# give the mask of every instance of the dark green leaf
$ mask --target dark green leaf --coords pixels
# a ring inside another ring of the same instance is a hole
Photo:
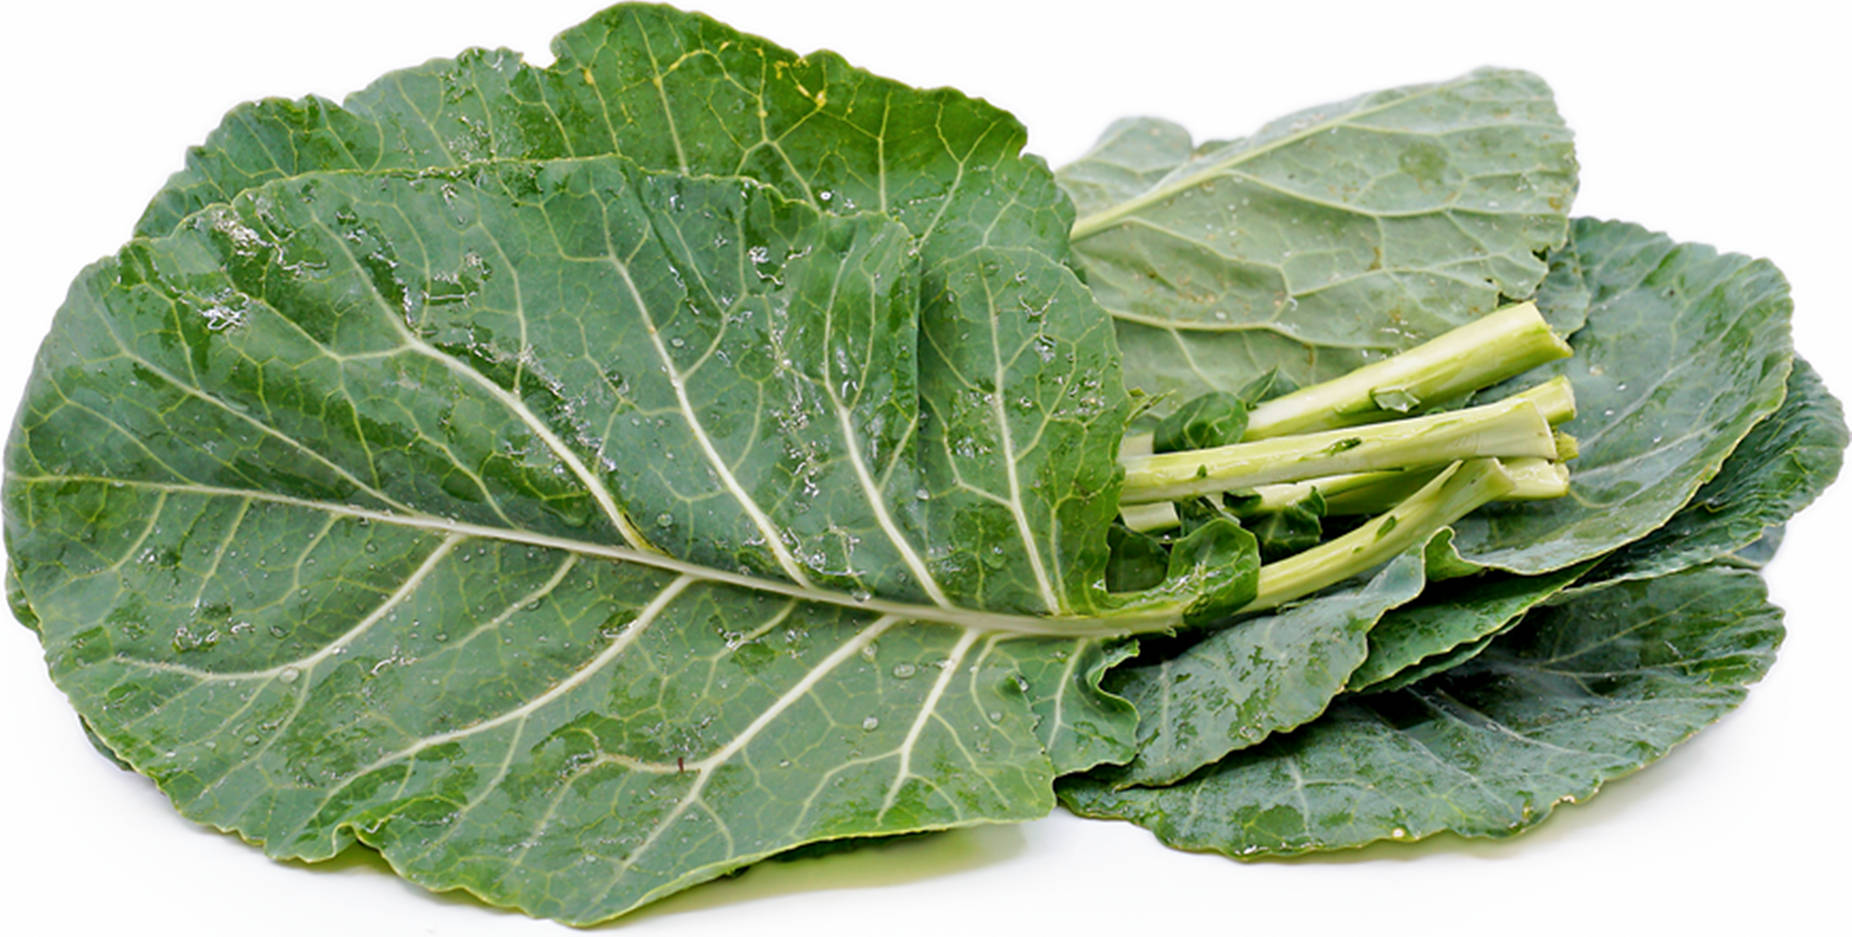
[[[1323,530],[1322,520],[1326,512],[1323,496],[1314,488],[1306,498],[1278,510],[1247,519],[1243,524],[1256,536],[1262,560],[1272,562],[1303,551],[1317,545],[1321,541]]]
[[[1368,657],[1352,676],[1347,689],[1355,692],[1371,689],[1413,669],[1422,668],[1460,646],[1481,642],[1515,623],[1530,608],[1554,596],[1588,570],[1588,563],[1533,577],[1498,575],[1450,580],[1432,585],[1418,600],[1388,612],[1370,631]]]
[[[1152,588],[1163,582],[1166,577],[1169,563],[1169,553],[1164,543],[1157,537],[1144,532],[1134,531],[1122,525],[1115,525],[1109,532],[1109,558],[1105,575],[1108,590],[1114,592],[1130,592]]]
[[[1457,524],[1453,547],[1470,563],[1525,574],[1546,572],[1599,556],[1651,533],[1687,504],[1747,434],[1781,403],[1792,356],[1789,328],[1791,305],[1785,280],[1770,263],[1675,241],[1633,225],[1577,219],[1572,240],[1592,298],[1586,324],[1570,340],[1576,354],[1510,383],[1517,389],[1557,374],[1568,375],[1574,386],[1579,415],[1563,427],[1580,441],[1580,455],[1571,465],[1571,493],[1567,498],[1491,505]]]
[[[1797,355],[1780,409],[1755,427],[1691,501],[1661,527],[1606,559],[1590,576],[1590,583],[1657,576],[1747,548],[1812,502],[1838,476],[1849,436],[1840,403],[1829,393],[1814,370]],[[1759,563],[1774,553],[1770,546]]]
[[[1072,209],[1040,159],[1020,154],[1026,132],[1009,113],[947,89],[923,91],[854,68],[832,52],[800,55],[702,16],[655,5],[621,4],[556,37],[551,66],[531,67],[513,50],[478,50],[389,74],[339,104],[321,98],[269,99],[236,107],[152,202],[137,227],[145,235],[167,234],[187,215],[269,180],[318,171],[446,167],[487,160],[526,160],[620,154],[648,168],[753,178],[830,212],[882,211],[908,226],[921,250],[923,315],[935,338],[990,326],[994,306],[1063,312],[1080,287],[1055,268],[1067,255]],[[1097,337],[1069,345],[1059,327],[1038,328],[1010,317],[1029,344],[989,361],[949,362],[990,399],[934,399],[935,406],[1003,406],[1019,422],[1022,399],[1039,404],[1049,385],[996,387],[996,370],[1019,376],[1027,355],[1065,357],[1100,383],[1087,398],[1102,407],[1117,406],[1118,363]],[[1110,519],[1109,462],[1097,468],[1046,517],[1017,517],[1018,536]],[[968,522],[973,511],[996,534],[995,504],[983,504],[1008,478],[982,478],[975,492],[942,460],[928,470],[957,495],[932,507],[936,521]],[[1051,421],[1040,459],[1057,462],[1078,443],[1072,425]],[[1019,589],[1025,577],[968,572],[1002,588]],[[990,440],[938,439],[959,456]],[[986,243],[1016,250],[980,260],[966,252]],[[1077,565],[1092,567],[1104,542],[1095,539]],[[1052,483],[1040,472],[1017,473],[1023,485]],[[1036,285],[1021,290],[1012,276],[1032,278]],[[935,434],[943,424],[927,420],[921,432]],[[990,449],[988,470],[1005,457]]]
[[[1298,605],[1247,619],[1208,636],[1181,653],[1158,662],[1121,667],[1111,674],[1107,687],[1129,699],[1138,712],[1137,757],[1122,769],[1103,769],[1098,776],[1109,785],[1168,783],[1227,754],[1315,718],[1344,686],[1346,679],[1364,658],[1367,631],[1386,610],[1414,598],[1424,581],[1419,550],[1392,561],[1363,584],[1316,597]]]
[[[1657,579],[1624,583],[1536,613],[1472,662],[1403,691],[1347,699],[1309,726],[1239,753],[1173,787],[1119,789],[1084,775],[1062,781],[1063,802],[1082,815],[1132,820],[1178,848],[1249,857],[1349,848],[1380,840],[1416,840],[1445,831],[1466,836],[1508,836],[1541,822],[1558,804],[1588,799],[1607,781],[1638,770],[1736,705],[1765,672],[1782,637],[1779,611],[1766,602],[1764,586],[1754,573],[1721,568],[1700,568]]]
[[[1240,396],[1232,392],[1212,391],[1190,400],[1158,423],[1153,435],[1152,452],[1161,453],[1210,448],[1238,443],[1246,429],[1248,408]]]

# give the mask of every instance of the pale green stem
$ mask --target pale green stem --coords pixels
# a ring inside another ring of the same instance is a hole
[[[1179,526],[1180,520],[1175,504],[1171,502],[1153,502],[1124,506],[1120,513],[1122,522],[1131,530],[1145,532],[1170,529]]]
[[[1383,513],[1433,479],[1440,470],[1431,469],[1358,473],[1260,487],[1253,490],[1254,500],[1241,503],[1236,509],[1237,516],[1248,517],[1277,513],[1305,500],[1316,489],[1325,502],[1327,516],[1356,516]],[[1569,489],[1570,472],[1566,466],[1546,459],[1525,457],[1502,461],[1516,487],[1498,500],[1505,501],[1547,500],[1565,496]],[[1134,531],[1153,532],[1177,528],[1181,521],[1172,501],[1127,506],[1121,513],[1121,521]]]
[[[1548,422],[1531,399],[1511,399],[1493,404],[1373,425],[1212,448],[1121,459],[1127,472],[1120,500],[1121,505],[1174,500],[1211,493],[1252,489],[1269,484],[1359,472],[1410,469],[1481,457],[1554,457],[1557,450]]]
[[[1529,399],[1536,403],[1553,426],[1572,419],[1576,412],[1573,388],[1567,377],[1557,376],[1505,399]],[[1265,411],[1279,401],[1315,392],[1323,394],[1340,382],[1349,380],[1348,376],[1258,405],[1250,416],[1250,423],[1242,441],[1247,441],[1286,434],[1277,430],[1256,432],[1255,417],[1266,418]],[[1128,434],[1121,443],[1121,454],[1126,456],[1149,454],[1152,450],[1152,435],[1148,433]],[[1336,428],[1368,420],[1355,420],[1349,423],[1334,419],[1321,423],[1311,423],[1293,431],[1308,432]],[[1394,412],[1376,411],[1375,421],[1400,416]],[[1462,395],[1478,388],[1466,388],[1454,396]],[[1398,360],[1393,358],[1383,364]]]
[[[1573,350],[1553,332],[1532,303],[1526,302],[1482,316],[1420,345],[1340,377],[1261,403],[1250,414],[1244,440],[1254,440],[1393,419],[1519,375],[1544,363],[1571,356]]]
[[[1503,497],[1516,485],[1497,459],[1476,459],[1452,465],[1391,510],[1349,533],[1288,558],[1260,567],[1257,597],[1242,611],[1271,609],[1373,569],[1414,546],[1425,542],[1431,535],[1489,501]]]
[[[1435,473],[1429,470],[1346,476],[1331,480],[1315,480],[1290,486],[1269,486],[1257,492],[1263,498],[1256,511],[1265,511],[1270,504],[1294,493],[1277,489],[1317,486],[1325,500],[1327,516],[1371,515],[1385,511],[1433,478]],[[1504,467],[1514,484],[1514,488],[1499,499],[1505,501],[1546,500],[1565,496],[1568,492],[1570,471],[1559,463],[1539,458],[1504,459]]]
[[[1565,377],[1558,376],[1503,399],[1508,400],[1527,400],[1534,403],[1553,427],[1570,420],[1576,416],[1576,405],[1572,383]]]

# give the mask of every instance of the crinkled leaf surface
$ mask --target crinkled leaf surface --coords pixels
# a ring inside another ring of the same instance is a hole
[[[1839,474],[1848,437],[1842,408],[1811,367],[1797,355],[1781,408],[1756,426],[1683,510],[1646,536],[1615,553],[1590,574],[1591,583],[1661,575],[1748,548],[1813,501]]]
[[[1551,598],[1588,570],[1586,563],[1534,577],[1496,576],[1449,580],[1431,585],[1418,600],[1389,611],[1368,633],[1368,656],[1351,676],[1346,689],[1354,692],[1370,689],[1465,644],[1481,641],[1509,626],[1532,607]]]
[[[46,645],[54,679],[112,750],[156,781],[186,815],[259,841],[274,855],[325,859],[357,836],[413,880],[568,921],[591,922],[807,841],[1031,817],[1047,811],[1053,774],[1019,656],[1041,665],[1052,642],[1002,640],[989,627],[1086,607],[1102,573],[1104,529],[1089,531],[1079,491],[1111,492],[1124,398],[1110,393],[1111,330],[1069,274],[1030,276],[1017,252],[981,250],[943,264],[938,288],[993,298],[998,314],[951,346],[920,317],[915,239],[883,216],[833,217],[750,181],[655,174],[610,157],[403,173],[309,175],[273,182],[195,214],[169,237],[137,242],[80,276],[39,357],[8,452],[7,535],[14,568]],[[939,470],[968,439],[984,443],[952,478]],[[962,398],[925,400],[930,389],[963,380]],[[963,521],[931,519],[936,502]]]
[[[1631,224],[1577,219],[1572,240],[1592,299],[1585,324],[1570,340],[1576,354],[1511,382],[1516,389],[1561,373],[1573,382],[1579,415],[1563,427],[1580,441],[1580,455],[1571,465],[1571,490],[1568,498],[1489,505],[1455,525],[1454,550],[1474,564],[1525,574],[1539,574],[1599,556],[1647,535],[1684,507],[1751,430],[1781,404],[1792,357],[1789,323],[1791,305],[1785,280],[1773,264],[1674,240]]]
[[[316,171],[443,167],[488,160],[623,155],[649,168],[752,177],[830,212],[881,211],[907,225],[921,249],[923,319],[936,334],[925,352],[958,354],[955,339],[1081,290],[1061,269],[1073,209],[1040,159],[1021,154],[1026,132],[1010,114],[949,89],[919,90],[854,68],[832,53],[798,54],[705,17],[654,5],[622,4],[601,12],[553,41],[554,64],[534,68],[510,50],[476,51],[389,74],[339,104],[320,98],[262,100],[235,108],[152,202],[137,227],[142,234],[165,234],[189,213],[272,179]],[[981,438],[945,436],[939,447],[969,462],[956,472],[944,458],[931,467],[934,492],[955,495],[934,512],[997,528],[996,496],[1008,497],[1007,453]],[[969,379],[956,398],[933,396],[934,407],[1037,406],[1046,387],[997,384],[1024,371],[1006,357],[958,363],[976,368],[940,383]],[[1037,687],[1038,699],[1077,708],[1071,719],[1055,717],[1050,725],[1110,727],[1097,716],[1119,711],[1117,737],[1130,738],[1131,718],[1085,682],[1075,687]],[[1108,462],[1088,476],[1047,519],[1089,527],[1111,513],[1111,499],[1090,497],[1110,483]],[[1120,389],[1116,357],[1069,358],[1067,363],[1094,372],[1088,398],[1109,407]],[[1018,335],[1045,361],[1074,351],[1032,323]],[[1049,287],[1025,292],[999,280],[1000,268]],[[967,253],[982,244],[1015,248],[1011,254],[975,260]],[[1072,441],[1058,424],[1045,440],[1051,452]],[[949,423],[925,419],[919,432],[932,437]],[[1011,517],[1019,533],[1043,518]],[[1037,674],[1068,673],[1053,660]],[[1053,740],[1059,752],[1081,740]]]
[[[1399,692],[1346,699],[1309,726],[1237,754],[1173,787],[1118,789],[1083,776],[1062,781],[1063,802],[1082,815],[1126,819],[1148,827],[1170,846],[1239,856],[1284,855],[1360,846],[1377,840],[1414,840],[1445,831],[1467,836],[1507,836],[1544,820],[1557,804],[1587,799],[1607,781],[1639,769],[1736,705],[1769,665],[1782,635],[1779,610],[1768,604],[1758,575],[1728,568],[1699,568],[1665,577],[1622,584],[1537,612],[1472,662]]]
[[[1388,609],[1414,599],[1424,586],[1422,552],[1416,550],[1394,560],[1363,583],[1324,594],[1287,608],[1247,619],[1205,637],[1181,653],[1156,662],[1122,667],[1111,673],[1107,686],[1131,701],[1139,716],[1136,757],[1122,768],[1103,768],[1094,776],[1113,786],[1169,783],[1227,754],[1314,719],[1344,687],[1347,679],[1364,658],[1368,631]]]
[[[1524,72],[1487,69],[1450,81],[1379,92],[1289,115],[1244,138],[1193,146],[1186,131],[1165,121],[1145,118],[1116,122],[1089,153],[1057,174],[1077,205],[1074,252],[1094,292],[1116,319],[1130,384],[1152,393],[1173,392],[1179,402],[1210,390],[1234,390],[1272,367],[1299,385],[1337,376],[1375,358],[1416,344],[1497,307],[1500,297],[1532,296],[1547,270],[1539,254],[1562,243],[1577,179],[1573,145],[1543,81]]]

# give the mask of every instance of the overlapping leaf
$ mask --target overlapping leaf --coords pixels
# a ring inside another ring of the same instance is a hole
[[[188,816],[243,834],[277,855],[323,859],[358,838],[413,880],[572,922],[591,922],[793,847],[1040,815],[1057,775],[1076,810],[1151,824],[1167,842],[1241,855],[1298,852],[1436,832],[1502,836],[1652,758],[1738,700],[1780,640],[1776,613],[1741,566],[1836,473],[1846,433],[1836,404],[1804,365],[1788,373],[1785,288],[1774,268],[1620,225],[1581,221],[1563,244],[1576,171],[1569,139],[1540,80],[1498,69],[1301,112],[1241,140],[1200,146],[1163,121],[1123,121],[1061,178],[1080,219],[1009,115],[948,90],[920,91],[662,7],[625,5],[563,33],[546,68],[485,50],[390,74],[344,102],[268,100],[236,109],[147,208],[136,243],[81,276],[41,355],[7,457],[8,596],[102,748],[153,778]],[[1270,368],[1299,383],[1335,374],[1529,294],[1573,343],[1583,452],[1571,501],[1499,509],[1461,523],[1451,545],[1401,557],[1367,580],[1188,643],[1117,638],[1104,582],[1126,404],[1115,332],[1134,382],[1150,391],[1236,389]],[[1630,540],[1572,599],[1509,624]],[[1435,578],[1514,570],[1445,584],[1419,602],[1424,562]]]
[[[1048,809],[1053,773],[1021,675],[1012,655],[1053,653],[983,635],[1015,611],[1068,611],[1102,575],[1064,535],[1103,537],[1061,504],[1113,475],[1109,449],[1124,418],[1091,365],[1110,353],[1110,333],[1069,276],[1029,278],[1012,253],[980,251],[946,267],[945,283],[987,292],[1016,312],[991,324],[1023,347],[983,334],[985,393],[1033,393],[1030,403],[935,410],[936,433],[919,432],[926,384],[958,378],[964,359],[922,347],[912,239],[902,226],[872,214],[836,219],[747,181],[651,174],[611,157],[397,174],[319,174],[277,181],[194,215],[170,238],[137,242],[80,278],[40,356],[9,454],[8,535],[15,570],[46,642],[54,676],[101,738],[196,818],[256,839],[274,854],[323,859],[357,835],[415,880],[572,921],[592,921],[802,842],[1034,816]],[[1031,483],[993,495],[1007,518],[1036,517],[1037,528],[931,525],[936,450],[964,439],[1058,441],[1013,446],[1005,468]]]
[[[1368,631],[1387,610],[1415,598],[1424,584],[1421,550],[1398,557],[1364,583],[1281,610],[1247,619],[1206,637],[1184,651],[1158,661],[1130,665],[1116,670],[1107,686],[1128,698],[1139,714],[1136,755],[1122,767],[1102,769],[1095,776],[1115,786],[1170,783],[1208,763],[1315,718],[1344,687],[1348,677],[1365,658]]]
[[[1273,368],[1300,385],[1336,376],[1379,356],[1411,346],[1495,308],[1502,297],[1530,297],[1547,273],[1539,254],[1563,243],[1577,176],[1572,144],[1544,82],[1526,73],[1487,69],[1447,82],[1389,90],[1293,114],[1240,139],[1193,146],[1186,130],[1150,118],[1119,121],[1084,157],[1059,171],[1059,179],[1078,207],[1074,251],[1094,292],[1115,317],[1131,386],[1185,400],[1210,390],[1233,390]],[[1574,304],[1564,304],[1563,333],[1574,329]]]
[[[1424,670],[1438,658],[1461,646],[1486,640],[1517,620],[1528,610],[1552,597],[1587,571],[1587,563],[1533,577],[1501,576],[1489,579],[1455,580],[1431,585],[1419,600],[1390,611],[1369,631],[1367,657],[1351,676],[1345,689],[1355,692],[1378,687],[1414,669]]]
[[[1675,241],[1631,224],[1577,219],[1572,240],[1591,297],[1586,324],[1569,340],[1576,353],[1512,383],[1525,386],[1556,374],[1567,375],[1574,387],[1579,415],[1563,427],[1579,439],[1581,453],[1572,464],[1572,488],[1567,498],[1489,506],[1457,524],[1453,548],[1470,563],[1529,575],[1545,572],[1600,556],[1649,534],[1686,505],[1750,431],[1781,404],[1792,357],[1789,323],[1791,305],[1785,280],[1771,263]]]
[[[1653,577],[1748,549],[1815,499],[1839,474],[1848,437],[1842,409],[1804,359],[1796,355],[1781,407],[1750,433],[1686,507],[1648,535],[1617,552],[1590,574],[1591,582]],[[1768,557],[1774,546],[1765,544]]]
[[[1671,241],[1633,226],[1579,220],[1571,259],[1554,264],[1551,295],[1573,307],[1586,296],[1586,324],[1570,339],[1578,354],[1546,369],[1568,375],[1575,386],[1580,415],[1567,426],[1583,440],[1568,498],[1487,506],[1455,525],[1456,536],[1436,545],[1432,578],[1461,576],[1489,566],[1532,575],[1471,581],[1389,614],[1377,633],[1375,614],[1350,633],[1358,643],[1369,633],[1369,657],[1352,655],[1342,673],[1307,678],[1307,659],[1216,660],[1233,675],[1214,680],[1157,679],[1170,664],[1151,664],[1143,693],[1127,691],[1141,712],[1143,749],[1129,772],[1096,772],[1114,783],[1164,783],[1315,715],[1339,690],[1406,683],[1459,664],[1480,651],[1526,609],[1565,588],[1596,559],[1654,530],[1689,500],[1741,439],[1780,401],[1789,358],[1787,289],[1778,272],[1764,263]],[[1272,696],[1243,708],[1229,706],[1228,680],[1255,682],[1256,669],[1318,703],[1287,705]],[[1811,467],[1830,438],[1804,444],[1785,437],[1767,445]],[[1211,648],[1238,641],[1249,622],[1204,644]],[[1344,597],[1340,593],[1314,599],[1302,613]],[[1534,384],[1540,375],[1527,375],[1514,385]],[[1163,770],[1139,770],[1161,759]]]
[[[949,89],[923,91],[861,71],[829,51],[803,56],[700,15],[647,4],[622,4],[602,11],[554,39],[552,65],[535,68],[513,50],[478,50],[389,74],[339,104],[320,98],[265,100],[236,107],[154,199],[136,228],[142,236],[166,234],[189,214],[269,180],[323,170],[421,169],[509,159],[532,160],[619,154],[652,169],[754,178],[830,212],[879,211],[893,216],[921,239],[928,268],[980,244],[1030,247],[1063,257],[1072,210],[1040,159],[1021,155],[1026,131],[1009,113]]]
[[[1171,787],[1122,789],[1083,777],[1063,781],[1062,801],[1082,815],[1132,820],[1175,847],[1249,857],[1361,846],[1377,840],[1415,840],[1446,831],[1465,836],[1508,836],[1540,822],[1559,804],[1588,798],[1607,782],[1649,763],[1737,704],[1767,669],[1782,635],[1779,610],[1768,604],[1759,576],[1740,570],[1706,567],[1655,579],[1621,584],[1539,612],[1468,664],[1399,692],[1348,698],[1311,725],[1240,753]]]
[[[1008,113],[948,89],[924,91],[866,73],[827,51],[803,56],[705,17],[651,4],[622,4],[601,12],[553,41],[554,64],[535,68],[509,50],[475,51],[387,75],[339,104],[319,98],[262,101],[235,108],[152,202],[137,227],[142,234],[165,234],[187,214],[269,180],[315,171],[442,167],[484,161],[620,154],[649,168],[752,177],[829,212],[883,211],[908,227],[921,249],[923,317],[930,329],[959,338],[1026,309],[1061,312],[1080,287],[1061,269],[1073,210],[1040,159],[1021,154],[1026,132]],[[930,465],[929,493],[954,494],[958,504],[933,509],[1020,538],[1034,532],[1104,524],[1114,510],[1110,498],[1093,497],[1112,482],[1110,461],[1085,474],[1073,462],[1058,469],[1082,484],[1059,496],[1047,476],[1005,469],[1009,456],[982,439],[937,435],[950,423],[927,419],[919,431],[951,455]],[[960,371],[938,381],[963,385],[942,406],[1005,408],[997,417],[1026,423],[1020,401],[1041,401],[1047,386],[995,385],[1026,370],[1007,367],[1028,352],[1093,373],[1088,401],[1109,410],[1118,391],[1118,362],[1091,340],[1078,349],[1052,337],[1060,330],[1031,322],[1010,336],[1027,344],[998,350],[1001,361],[953,361]],[[985,559],[1013,569],[966,570],[964,575],[1047,608],[1049,596],[1034,579],[1076,573],[1095,562],[1092,541],[1079,535],[1063,541],[1086,553],[1058,570],[1034,566],[1035,552],[1005,551]],[[1055,461],[1100,444],[1099,438],[1076,439],[1074,426],[1056,422],[1027,436],[1043,445],[1041,456]],[[1038,688],[1041,697],[1102,714],[1120,705],[1086,685]],[[1028,486],[1042,486],[1047,511],[1003,511],[998,500]],[[1010,250],[981,260],[968,253],[986,244]],[[950,461],[979,455],[986,461],[951,470]],[[1031,668],[1038,674],[1066,673],[1058,666]],[[1025,292],[1015,276],[1038,284]],[[929,341],[927,352],[952,345]]]

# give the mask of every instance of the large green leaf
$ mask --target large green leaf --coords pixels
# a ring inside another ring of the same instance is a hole
[[[1789,320],[1792,306],[1785,280],[1773,264],[1674,240],[1631,224],[1577,219],[1572,240],[1591,298],[1586,324],[1569,340],[1576,353],[1511,383],[1515,388],[1561,373],[1573,382],[1579,415],[1563,427],[1580,440],[1568,498],[1491,505],[1455,524],[1454,550],[1473,564],[1529,575],[1559,569],[1607,553],[1649,534],[1686,505],[1751,430],[1779,407],[1792,360]]]
[[[803,842],[1033,817],[1049,809],[1053,776],[1051,716],[1079,725],[1082,706],[1026,682],[1065,649],[1088,654],[1088,642],[1008,639],[1012,632],[1086,620],[1103,574],[1104,516],[1079,502],[1086,491],[1114,503],[1113,450],[1125,419],[1105,317],[1065,268],[986,248],[942,264],[941,289],[982,300],[981,322],[952,342],[919,316],[914,239],[883,216],[833,217],[750,181],[653,174],[611,157],[399,173],[333,173],[278,180],[193,215],[168,238],[138,241],[80,276],[39,356],[7,455],[6,530],[14,572],[44,640],[54,679],[109,748],[158,783],[187,816],[242,834],[275,855],[324,859],[358,837],[415,881],[570,921],[592,922]],[[1082,661],[1072,686],[1097,688],[1099,666]],[[948,476],[945,452],[982,444]]]
[[[511,50],[476,51],[389,74],[339,104],[317,97],[257,101],[234,109],[151,203],[137,227],[143,235],[165,234],[191,213],[269,180],[317,171],[444,167],[488,160],[623,155],[649,168],[752,177],[829,212],[883,211],[914,233],[922,256],[923,319],[940,340],[990,328],[996,302],[1035,309],[1079,290],[1053,267],[1067,256],[1072,209],[1041,160],[1021,153],[1026,131],[1009,113],[949,89],[919,90],[854,68],[829,51],[803,56],[708,18],[662,6],[627,3],[602,11],[552,42],[553,65],[534,68]],[[947,458],[932,465],[935,522],[995,521],[994,496],[1012,482],[1002,469],[1010,454],[989,448],[991,440],[943,437],[938,448],[959,457],[983,455],[990,463],[972,488],[974,464],[956,472]],[[973,346],[933,339],[922,347],[930,355],[958,347],[980,359],[951,362],[959,373],[927,372],[942,384],[964,381],[977,396],[932,397],[928,407],[1037,405],[1047,386],[996,388],[997,372],[1010,371],[1016,359],[983,360]],[[1046,520],[1089,526],[1112,512],[1111,498],[1088,498],[1109,483],[1110,463],[1098,466],[1049,517],[1008,517],[1018,536],[1061,529]],[[1037,697],[1077,708],[1074,719],[1050,721],[1064,731],[1085,723],[1106,732],[1114,723],[1091,718],[1115,711],[1123,747],[1132,718],[1085,681],[1073,687],[1036,687]],[[1119,389],[1116,356],[1089,355],[1066,362],[1095,372],[1097,388],[1069,388],[1107,406]],[[1070,351],[1030,321],[1019,335],[1045,360]],[[1074,442],[1070,428],[1051,423],[1048,435],[1035,437],[1052,453]],[[968,568],[964,574],[1018,588],[1025,580]],[[1014,275],[1062,287],[1021,291],[1008,283]],[[1015,249],[977,261],[967,253],[982,244]],[[1031,681],[1070,673],[1058,665],[1032,668]],[[932,436],[948,424],[927,419],[919,431]],[[1058,752],[1081,741],[1052,739]]]
[[[1119,121],[1088,154],[1057,174],[1078,208],[1074,249],[1091,288],[1115,317],[1131,385],[1184,400],[1210,390],[1233,391],[1273,367],[1300,385],[1336,376],[1382,355],[1409,347],[1495,308],[1502,297],[1529,297],[1546,275],[1541,253],[1562,243],[1577,180],[1572,143],[1543,81],[1526,73],[1487,69],[1447,82],[1388,90],[1286,116],[1241,139],[1193,146],[1186,130],[1149,117]]]
[[[1764,586],[1754,573],[1726,568],[1700,568],[1656,579],[1624,583],[1535,613],[1474,661],[1402,691],[1343,700],[1312,725],[1240,753],[1172,787],[1119,789],[1083,776],[1062,781],[1063,802],[1082,815],[1126,819],[1148,827],[1169,845],[1242,857],[1283,855],[1360,846],[1377,840],[1416,840],[1445,831],[1467,836],[1508,836],[1540,822],[1560,803],[1585,800],[1608,781],[1639,769],[1734,706],[1765,672],[1782,637],[1779,611],[1766,602]]]
[[[1127,698],[1138,712],[1136,756],[1122,767],[1100,769],[1095,776],[1117,786],[1169,783],[1227,754],[1314,719],[1343,688],[1352,671],[1364,660],[1369,630],[1387,610],[1415,598],[1424,585],[1422,551],[1414,549],[1385,566],[1365,582],[1313,598],[1290,607],[1247,619],[1206,637],[1181,652],[1157,661],[1121,667],[1112,673],[1106,686]]]
[[[1590,574],[1591,583],[1661,575],[1745,549],[1808,505],[1838,476],[1849,437],[1842,409],[1812,368],[1797,355],[1780,409],[1755,427],[1684,509],[1646,536],[1615,553]]]

